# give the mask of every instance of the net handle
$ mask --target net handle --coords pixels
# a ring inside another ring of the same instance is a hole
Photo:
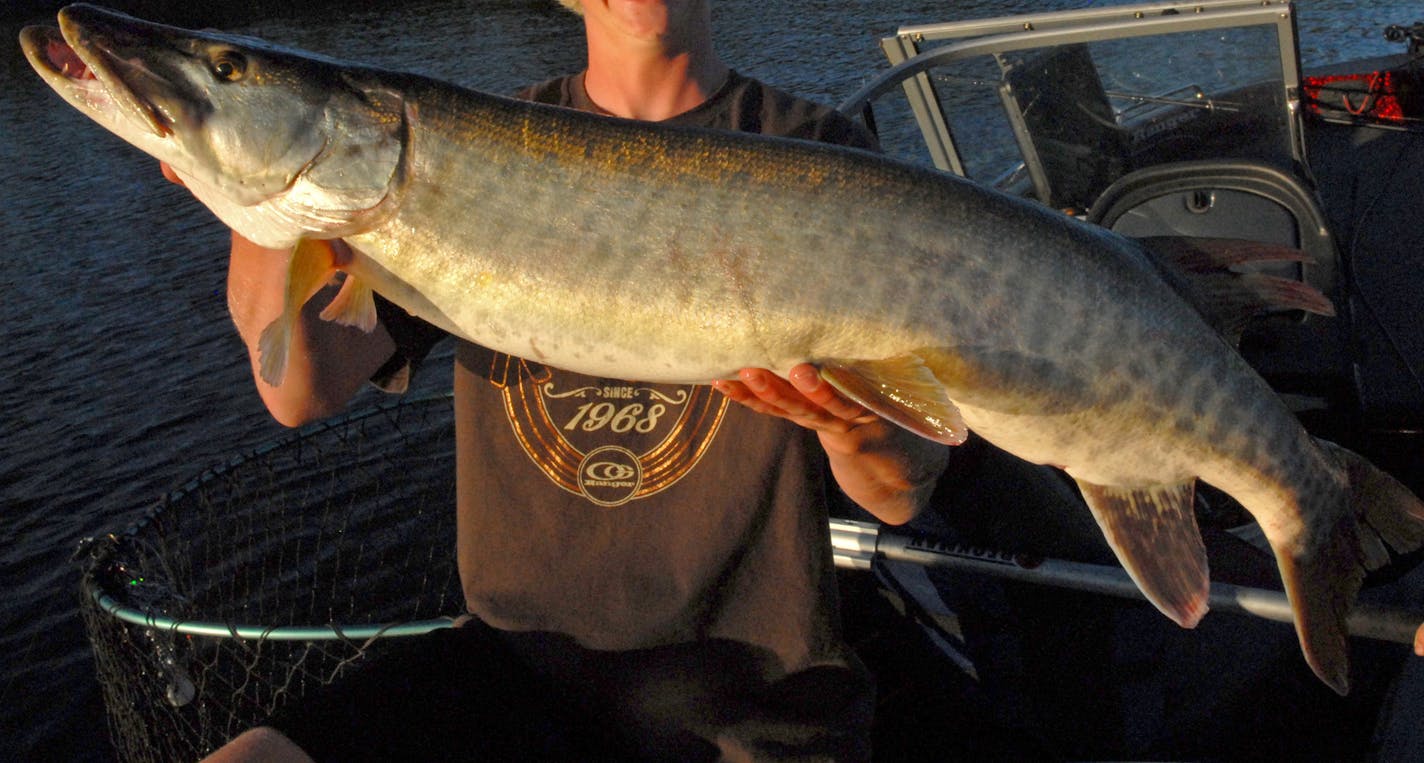
[[[1076,562],[976,548],[961,544],[950,544],[931,536],[886,529],[870,523],[833,521],[833,537],[838,523],[845,525],[837,554],[858,555],[862,560],[880,559],[986,575],[1018,581],[1145,601],[1146,597],[1121,567]],[[1350,635],[1395,643],[1414,644],[1424,619],[1424,610],[1367,601],[1357,602],[1346,620]],[[1286,624],[1293,624],[1293,612],[1284,592],[1215,582],[1210,586],[1209,605],[1214,610],[1253,616]]]
[[[946,543],[933,537],[885,529],[876,524],[831,518],[829,525],[836,566],[854,569],[868,569],[878,560],[898,561],[925,567],[936,567],[1133,599],[1146,599],[1124,570],[1117,567],[1018,555]],[[104,591],[90,574],[84,577],[84,589],[102,611],[133,625],[183,634],[224,638],[285,641],[312,641],[331,640],[364,641],[379,637],[415,636],[455,626],[455,617],[378,624],[266,626],[177,619],[125,605]],[[1359,601],[1348,617],[1348,628],[1352,635],[1412,645],[1419,625],[1424,622],[1424,611]],[[1285,623],[1294,622],[1289,602],[1283,592],[1213,582],[1208,603],[1214,609]]]

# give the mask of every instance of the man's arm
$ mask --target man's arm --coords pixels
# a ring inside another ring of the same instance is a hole
[[[233,232],[227,287],[228,307],[239,334],[246,345],[257,390],[273,417],[286,426],[295,426],[339,412],[352,397],[395,352],[395,345],[385,328],[380,324],[370,333],[319,318],[319,313],[335,294],[337,286],[331,284],[306,303],[291,338],[286,372],[281,385],[274,387],[261,378],[258,341],[264,329],[282,313],[289,251],[262,248]],[[330,246],[344,246],[338,242],[321,242]]]
[[[739,380],[716,382],[716,388],[733,400],[764,414],[777,416],[816,431],[838,485],[845,494],[863,508],[889,524],[904,524],[924,509],[949,458],[949,448],[913,434],[889,422],[836,392],[810,363],[792,368],[789,381],[763,369],[742,369]]]
[[[292,335],[287,371],[280,387],[267,384],[260,376],[258,341],[263,330],[282,313],[290,251],[263,248],[232,232],[227,285],[228,308],[248,352],[258,392],[275,419],[286,426],[296,426],[340,411],[357,391],[395,352],[395,344],[380,324],[370,333],[320,319],[319,313],[335,293],[334,284],[308,301]],[[181,181],[165,163],[160,165],[165,178],[182,186]],[[345,246],[339,242],[320,242],[328,246]]]

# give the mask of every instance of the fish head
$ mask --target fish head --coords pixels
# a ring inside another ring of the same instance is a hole
[[[183,29],[149,22],[83,3],[65,7],[58,14],[58,28],[31,26],[21,32],[21,46],[35,71],[69,104],[131,144],[169,165],[190,190],[227,224],[261,245],[286,246],[303,237],[332,237],[351,232],[354,221],[374,210],[388,195],[401,160],[404,131],[402,99],[368,71],[309,53],[293,51],[245,36]]]

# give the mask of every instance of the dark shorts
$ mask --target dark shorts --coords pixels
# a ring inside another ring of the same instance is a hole
[[[623,758],[603,736],[606,731],[560,700],[558,692],[532,670],[487,626],[474,620],[464,627],[440,630],[421,636],[389,639],[332,684],[284,707],[267,722],[299,745],[317,761],[410,760],[441,761],[486,760],[607,760]]]

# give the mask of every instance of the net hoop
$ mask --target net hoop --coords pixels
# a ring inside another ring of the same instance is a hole
[[[454,553],[454,437],[451,395],[447,393],[396,399],[300,429],[208,469],[162,497],[125,531],[83,540],[74,557],[80,572],[80,611],[93,652],[115,752],[122,761],[197,760],[290,702],[327,683],[394,640],[451,627],[464,611]]]

